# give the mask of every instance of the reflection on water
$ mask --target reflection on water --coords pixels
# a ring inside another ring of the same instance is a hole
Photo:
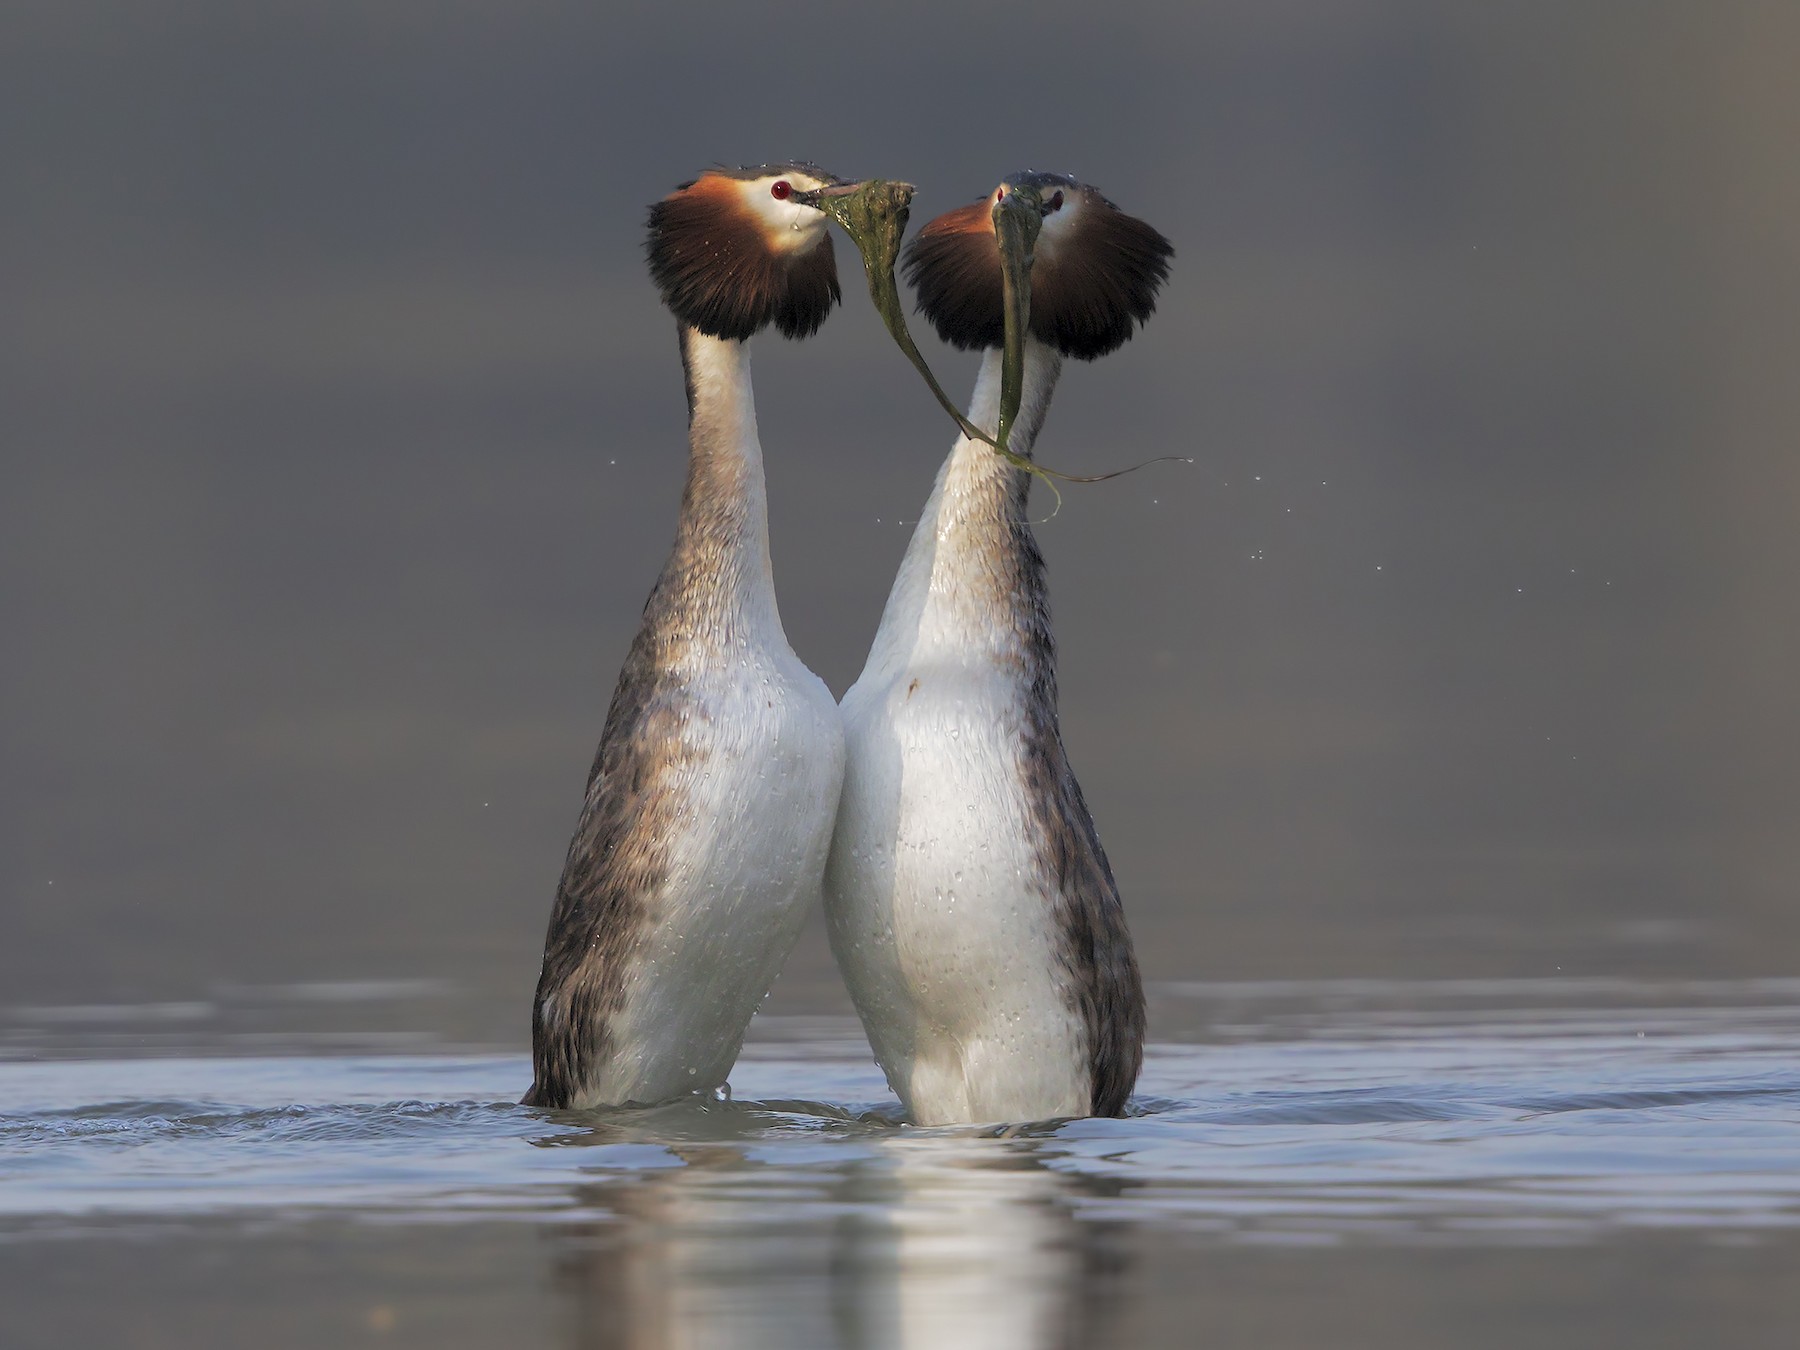
[[[734,1076],[738,1097],[603,1114],[540,1112],[515,1105],[526,1062],[515,1054],[218,1055],[197,1042],[180,1058],[32,1058],[0,1063],[0,1298],[38,1297],[6,1274],[32,1238],[92,1244],[173,1231],[196,1243],[225,1224],[254,1236],[234,1261],[321,1224],[381,1225],[383,1271],[434,1243],[448,1262],[488,1263],[496,1243],[525,1269],[549,1270],[547,1316],[569,1346],[1028,1347],[1109,1343],[1126,1327],[1184,1327],[1204,1304],[1252,1300],[1259,1318],[1287,1316],[1274,1267],[1243,1265],[1246,1252],[1318,1252],[1310,1279],[1355,1300],[1373,1279],[1400,1301],[1437,1295],[1421,1271],[1460,1269],[1428,1253],[1507,1253],[1557,1247],[1605,1254],[1632,1300],[1660,1297],[1692,1327],[1782,1305],[1779,1292],[1746,1293],[1716,1272],[1676,1293],[1637,1271],[1655,1243],[1679,1243],[1681,1270],[1713,1270],[1704,1251],[1765,1252],[1778,1265],[1800,1247],[1800,982],[1656,983],[1613,981],[1165,985],[1136,1116],[1009,1128],[906,1129],[853,1025],[828,1018],[762,1021]],[[99,1013],[66,1019],[33,1010],[29,1022],[71,1053],[71,1025],[116,1034]],[[1442,1327],[1422,1321],[1396,1343],[1441,1344]],[[1331,1319],[1312,1318],[1307,1335],[1331,1334]]]
[[[1073,1193],[1118,1194],[1121,1182],[1052,1170],[1031,1139],[891,1133],[805,1179],[775,1162],[755,1162],[726,1147],[684,1145],[674,1150],[679,1164],[645,1173],[627,1188],[589,1187],[584,1200],[609,1219],[556,1234],[558,1280],[571,1291],[576,1314],[575,1343],[585,1347],[788,1347],[798,1344],[840,1344],[860,1350],[978,1347],[988,1350],[1091,1344],[1083,1330],[1104,1307],[1122,1260],[1101,1255],[1111,1225],[1078,1223]],[[801,1192],[808,1198],[803,1213],[788,1208]]]
[[[1076,1196],[1116,1196],[1124,1187],[1118,1180],[1054,1170],[1032,1140],[918,1137],[885,1140],[881,1158],[859,1178],[864,1208],[839,1222],[844,1251],[834,1272],[834,1293],[848,1345],[883,1350],[923,1347],[1026,1347],[1097,1344],[1088,1331],[1103,1318],[1127,1259],[1106,1253],[1110,1225],[1077,1223]]]
[[[614,1180],[576,1188],[586,1210],[606,1216],[555,1235],[557,1282],[569,1295],[570,1344],[592,1350],[614,1347],[733,1346],[754,1347],[825,1343],[822,1277],[828,1255],[816,1227],[770,1212],[771,1193],[786,1189],[727,1145],[683,1144],[672,1149],[664,1165],[620,1186]]]

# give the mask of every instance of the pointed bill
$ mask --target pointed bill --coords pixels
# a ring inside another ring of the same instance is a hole
[[[881,285],[894,294],[894,304],[899,304],[893,274],[909,215],[910,202],[916,189],[910,184],[877,179],[851,184],[834,185],[812,192],[795,194],[794,200],[812,206],[839,224],[858,246],[878,309],[882,308]]]
[[[877,179],[855,184],[845,184],[797,195],[795,199],[814,207],[841,226],[856,245],[862,257],[871,298],[891,336],[923,378],[940,405],[966,435],[994,446],[995,440],[968,421],[943,390],[909,334],[895,273],[915,188],[910,184]]]
[[[1018,414],[1022,398],[1025,340],[1030,331],[1031,271],[1037,238],[1043,223],[1042,193],[1028,184],[1011,184],[993,206],[992,217],[1001,260],[1004,333],[1001,394],[996,444],[1003,451],[1008,448],[1010,430]]]

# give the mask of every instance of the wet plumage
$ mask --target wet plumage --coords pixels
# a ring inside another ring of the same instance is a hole
[[[832,946],[886,1077],[916,1122],[930,1124],[1121,1113],[1142,1064],[1142,985],[1112,872],[1060,739],[1053,638],[1042,562],[1025,513],[1029,478],[979,443],[961,437],[941,470],[896,579],[864,672],[843,700],[847,743],[846,775],[825,883]],[[1037,246],[1023,400],[1011,447],[1028,454],[1043,423],[1065,354],[1090,359],[1118,347],[1151,312],[1171,251],[1160,235],[1073,179],[1031,174],[1050,207]],[[987,349],[968,416],[991,432],[999,404],[1000,269],[989,198],[926,225],[905,264],[925,314],[950,342]]]
[[[807,165],[780,165],[702,175],[650,208],[649,269],[678,324],[690,419],[688,473],[673,548],[652,593],[615,689],[556,896],[533,1011],[533,1081],[526,1103],[560,1107],[649,1103],[722,1084],[737,1056],[748,1021],[774,980],[817,896],[843,764],[840,718],[827,688],[794,655],[782,629],[770,572],[761,452],[750,380],[748,337],[768,325],[796,337],[816,331],[839,292],[824,216],[786,199],[790,191],[836,181]]]

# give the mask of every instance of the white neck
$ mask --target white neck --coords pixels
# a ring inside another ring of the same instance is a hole
[[[690,455],[675,548],[664,572],[664,584],[672,584],[697,638],[705,634],[720,642],[780,629],[769,552],[766,493],[747,342],[712,338],[688,328],[681,337],[689,404]]]
[[[894,675],[935,659],[963,665],[986,658],[1017,662],[1028,610],[1043,603],[1034,562],[1027,567],[1019,552],[1032,544],[1025,518],[1026,476],[984,443],[960,436],[938,475],[891,590],[863,678]],[[1028,456],[1047,411],[1061,367],[1060,354],[1031,338],[1026,344],[1022,404],[1010,438],[1011,449]],[[967,415],[969,421],[991,435],[997,426],[1001,385],[1001,352],[986,351]]]

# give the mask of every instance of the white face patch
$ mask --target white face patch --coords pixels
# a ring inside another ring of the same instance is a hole
[[[1044,211],[1035,249],[1038,253],[1055,254],[1061,243],[1077,234],[1076,219],[1085,206],[1083,194],[1078,188],[1052,183],[1041,189]],[[988,195],[990,211],[1010,189],[1003,183]]]
[[[1052,186],[1044,191],[1045,210],[1039,235],[1038,248],[1054,254],[1061,242],[1074,236],[1077,230],[1076,221],[1085,205],[1083,195],[1077,190]],[[1061,201],[1059,206],[1052,206],[1059,196]]]
[[[828,225],[827,217],[815,208],[795,202],[791,194],[814,191],[826,185],[822,181],[804,173],[791,172],[738,181],[736,185],[751,213],[764,227],[770,247],[778,251],[790,252],[814,246]],[[777,196],[777,184],[787,184],[787,193]]]

